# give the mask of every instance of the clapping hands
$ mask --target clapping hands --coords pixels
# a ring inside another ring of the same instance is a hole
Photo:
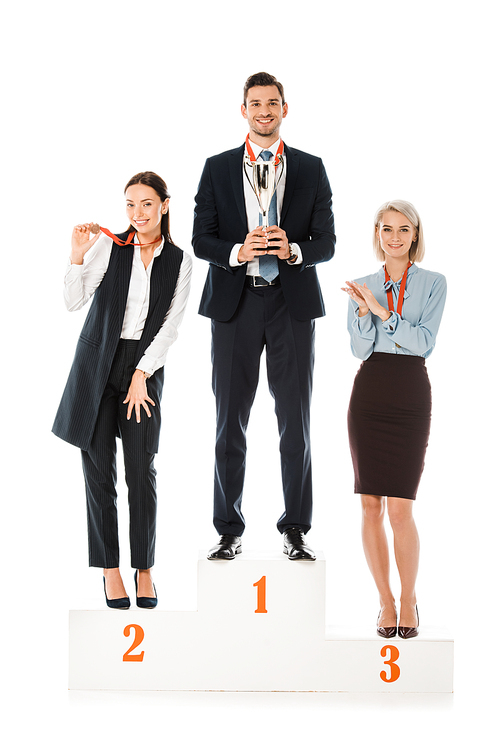
[[[370,311],[379,317],[384,321],[390,317],[390,312],[379,303],[365,283],[362,286],[354,281],[346,281],[346,287],[341,287],[353,300],[357,304],[359,305],[358,316],[363,317]]]

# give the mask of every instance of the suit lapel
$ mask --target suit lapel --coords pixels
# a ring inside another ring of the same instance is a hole
[[[165,251],[166,241],[163,246],[161,254],[153,259],[153,266],[151,270],[150,285],[149,310],[153,310],[157,302],[159,296],[161,285],[163,281],[163,258]]]
[[[243,163],[244,145],[228,154],[228,165],[230,180],[230,185],[237,204],[240,217],[245,227],[247,227],[247,218],[244,195],[243,180]],[[283,222],[290,205],[298,174],[300,165],[300,155],[294,150],[285,145],[285,152],[287,163],[286,182],[283,203],[281,213],[281,225]]]
[[[182,252],[177,248],[165,242],[161,253],[154,260],[151,275],[149,304],[147,316],[136,355],[138,362],[160,328],[169,309],[174,294],[182,259]]]
[[[247,218],[245,204],[243,182],[243,165],[244,145],[233,151],[228,155],[228,166],[230,178],[230,186],[236,201],[240,217],[247,232]]]
[[[158,303],[162,291],[168,283],[168,273],[173,267],[174,258],[172,254],[169,250],[170,245],[165,241],[161,252],[153,261],[153,266],[151,271],[150,286],[149,311],[153,311]]]
[[[285,190],[280,220],[281,227],[282,226],[289,208],[299,171],[300,159],[300,155],[293,149],[291,149],[285,145],[286,166],[287,168]]]

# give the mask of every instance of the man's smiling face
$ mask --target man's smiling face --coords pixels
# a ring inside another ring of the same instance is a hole
[[[241,105],[241,111],[244,118],[248,120],[250,133],[250,138],[255,140],[255,136],[265,139],[271,145],[279,136],[279,132],[282,120],[287,115],[288,105],[282,101],[278,88],[273,85],[271,86],[255,86],[250,88],[247,94],[246,105]]]

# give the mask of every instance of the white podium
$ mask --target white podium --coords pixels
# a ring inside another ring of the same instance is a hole
[[[187,612],[137,609],[134,604],[127,612],[107,609],[70,610],[69,689],[145,690],[385,692],[453,692],[453,641],[446,631],[422,627],[417,638],[407,641],[396,638],[385,640],[376,635],[375,628],[345,631],[335,627],[325,628],[325,558],[320,552],[316,562],[292,562],[282,553],[262,554],[245,552],[231,561],[207,561],[205,553],[200,554],[198,565],[198,610]]]

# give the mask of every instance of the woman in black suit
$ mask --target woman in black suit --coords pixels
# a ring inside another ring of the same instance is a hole
[[[163,367],[169,347],[175,341],[188,298],[192,263],[190,257],[172,243],[169,226],[169,196],[165,182],[153,172],[141,172],[130,179],[125,188],[126,210],[130,224],[127,232],[117,236],[90,223],[77,225],[73,230],[70,263],[65,279],[65,300],[68,310],[78,310],[92,297],[93,301],[80,336],[73,364],[53,428],[55,435],[81,448],[86,490],[90,565],[103,568],[106,603],[111,608],[127,608],[131,605],[120,573],[116,500],[116,436],[122,439],[130,515],[131,564],[135,571],[137,606],[150,609],[158,604],[151,573],[154,560],[156,532],[156,474],[154,456],[158,449],[160,422],[160,403],[163,386]]]

